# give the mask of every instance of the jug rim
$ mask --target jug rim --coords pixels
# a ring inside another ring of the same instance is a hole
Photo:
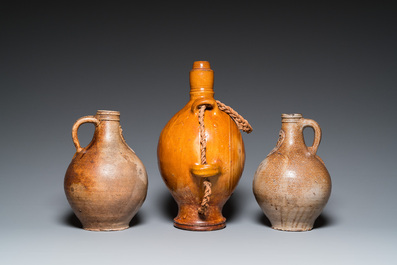
[[[120,112],[119,111],[107,110],[97,110],[97,114],[102,115],[107,115],[105,114],[112,115],[120,115]]]
[[[281,115],[282,121],[283,122],[297,122],[301,119],[303,118],[302,114],[298,113],[293,113],[289,114],[283,114]]]

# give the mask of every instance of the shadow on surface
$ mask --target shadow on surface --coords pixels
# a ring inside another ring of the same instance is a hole
[[[242,195],[237,191],[235,192],[234,192],[225,204],[222,211],[223,216],[225,217],[227,222],[231,222],[235,219],[236,215],[239,211],[239,203],[238,198],[241,198]]]
[[[313,229],[316,229],[333,225],[335,223],[334,220],[325,214],[323,213],[322,212],[318,218],[317,218],[315,222],[314,221]]]
[[[139,211],[132,219],[129,224],[130,227],[135,227],[141,224],[142,224],[142,216]]]
[[[158,205],[160,205],[160,211],[162,215],[163,216],[168,220],[172,220],[177,216],[178,212],[178,206],[171,194],[167,191],[164,191],[162,195],[159,196],[159,201]]]
[[[61,220],[61,223],[66,225],[78,228],[82,228],[82,224],[81,223],[77,217],[74,213],[74,212],[70,210],[70,211],[67,212],[67,214],[65,214]]]
[[[316,220],[314,223],[313,228],[314,229],[330,226],[335,223],[334,222],[334,221],[325,214],[323,212]],[[262,211],[260,213],[259,211],[256,219],[259,224],[262,224],[268,227],[270,227],[272,226],[270,221]]]
[[[271,227],[271,223],[264,213],[261,210],[259,213],[258,211],[257,217],[256,219],[257,223],[264,225],[268,227]]]

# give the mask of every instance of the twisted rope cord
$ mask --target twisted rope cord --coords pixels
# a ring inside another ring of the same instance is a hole
[[[247,133],[251,133],[253,130],[253,129],[246,119],[245,119],[233,109],[218,100],[216,100],[216,102],[218,106],[218,108],[228,114],[236,123],[239,129]]]
[[[253,129],[247,120],[246,120],[234,110],[230,107],[217,100],[216,102],[220,110],[226,113],[237,123],[238,129],[242,130],[247,133],[251,133]],[[206,143],[207,143],[205,135],[204,115],[206,107],[205,105],[201,105],[199,109],[198,118],[199,122],[200,150],[200,159],[202,165],[207,164],[206,155]],[[210,201],[210,197],[212,193],[211,185],[212,185],[208,178],[205,178],[203,183],[204,187],[204,195],[200,206],[198,209],[199,215],[205,215]]]
[[[201,163],[202,165],[207,164],[206,157],[206,139],[205,134],[204,115],[206,107],[205,105],[201,105],[199,109],[198,117],[199,121],[199,126],[200,126],[199,130],[200,140],[200,153]],[[211,194],[212,192],[211,188],[211,184],[208,178],[205,178],[204,183],[203,181],[204,189],[204,195],[200,206],[198,210],[199,214],[204,215],[205,215],[210,199]]]
[[[207,164],[206,157],[206,142],[205,131],[204,116],[206,107],[205,105],[201,105],[199,109],[198,117],[199,121],[199,125],[200,125],[199,129],[200,141],[200,153],[201,163],[202,165]]]

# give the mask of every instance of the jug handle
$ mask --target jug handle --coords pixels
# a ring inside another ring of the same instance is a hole
[[[321,141],[322,134],[321,129],[318,123],[315,121],[311,119],[303,119],[301,123],[302,125],[302,134],[304,128],[309,127],[313,128],[314,132],[314,138],[312,146],[308,147],[309,152],[313,154],[314,155],[316,155],[317,151],[318,148]]]
[[[94,123],[96,127],[98,126],[100,122],[99,121],[96,117],[92,116],[85,116],[83,117],[82,117],[75,122],[72,129],[72,139],[74,144],[76,148],[76,152],[78,152],[82,151],[83,148],[81,146],[78,137],[78,130],[81,125],[85,123]]]

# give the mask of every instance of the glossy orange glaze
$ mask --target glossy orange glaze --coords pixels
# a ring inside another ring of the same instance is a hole
[[[158,165],[164,181],[179,206],[178,216],[174,220],[174,225],[179,228],[190,230],[213,230],[225,227],[225,219],[222,215],[223,206],[236,187],[243,171],[245,159],[244,145],[241,134],[235,123],[229,115],[219,110],[213,96],[213,73],[208,62],[204,61],[196,61],[190,73],[190,101],[179,112],[174,115],[161,132],[158,145]],[[207,146],[206,151],[207,165],[200,165],[200,143],[198,113],[198,107],[203,104],[207,106],[204,117]],[[203,181],[207,176],[212,185],[212,193],[206,215],[201,215],[197,212],[204,194]]]
[[[253,184],[253,190],[258,203],[263,211],[270,221],[274,229],[289,231],[302,231],[311,230],[316,219],[320,214],[328,201],[331,191],[331,181],[330,176],[322,160],[316,154],[321,138],[321,130],[318,124],[314,121],[309,119],[305,119],[299,114],[282,114],[282,127],[277,145],[259,166],[255,174]],[[307,147],[304,142],[303,131],[304,127],[312,127],[315,132],[314,142],[312,147]]]
[[[73,210],[86,230],[100,231],[121,230],[129,227],[129,223],[144,202],[147,190],[147,174],[143,164],[133,151],[126,143],[123,138],[119,121],[119,112],[113,111],[98,111],[96,116],[88,116],[80,118],[73,127],[72,138],[77,150],[66,172],[64,183],[65,194]],[[87,122],[94,123],[96,127],[93,139],[87,147],[82,148],[77,137],[77,131],[80,125]]]

